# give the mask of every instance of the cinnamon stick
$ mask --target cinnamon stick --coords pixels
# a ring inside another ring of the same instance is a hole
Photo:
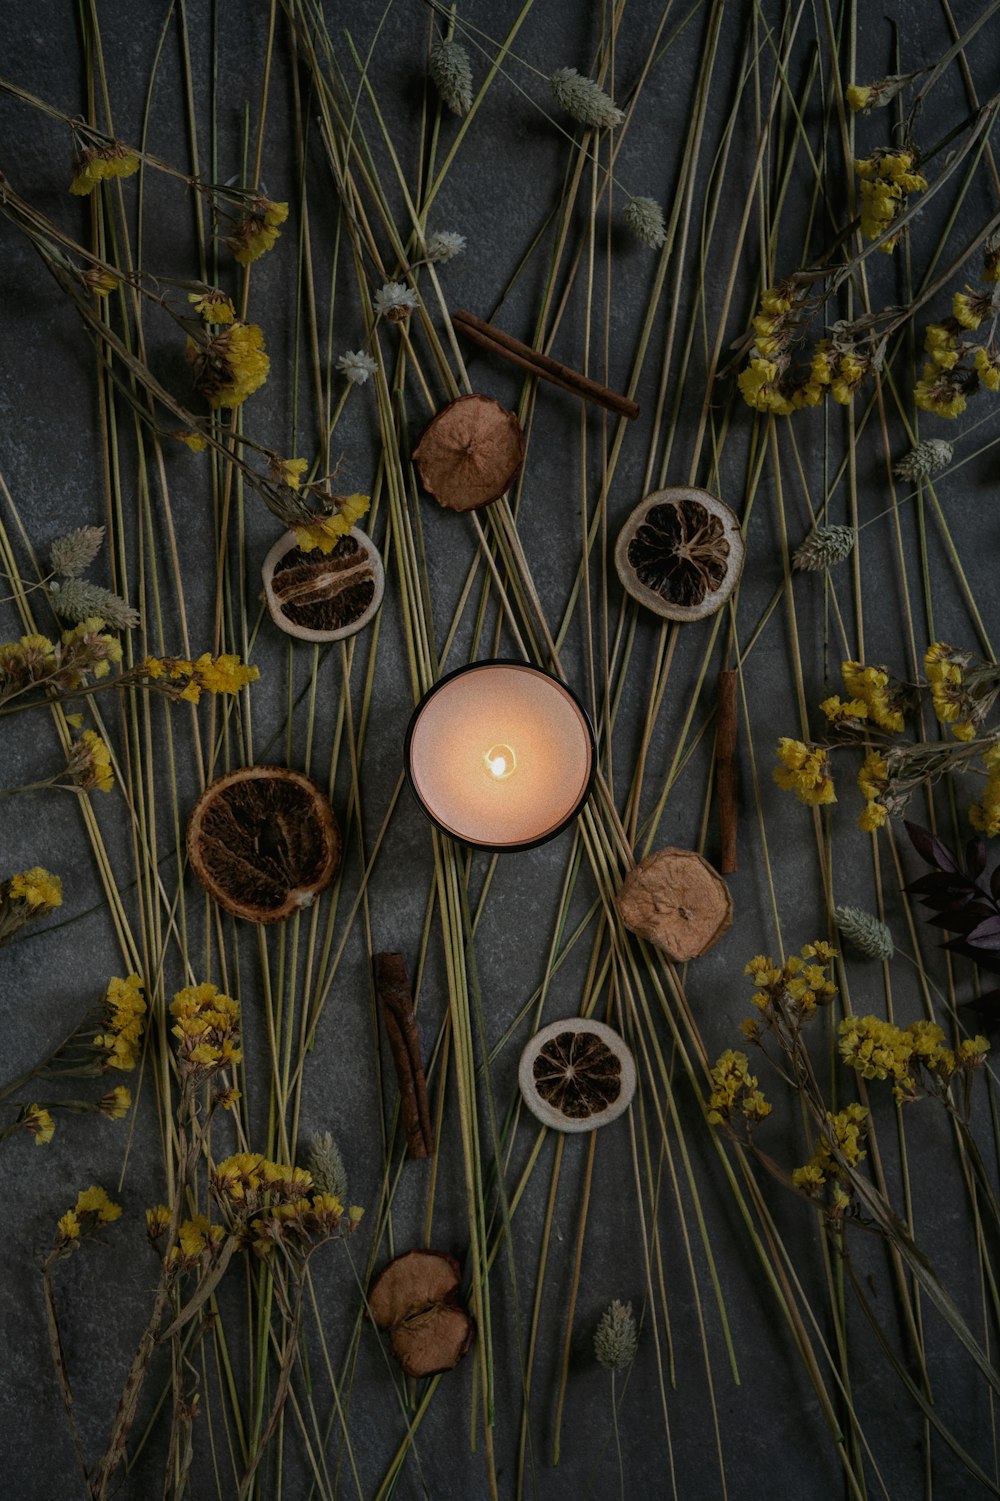
[[[737,675],[734,670],[722,670],[718,680],[718,713],[715,752],[716,780],[720,821],[721,845],[720,871],[724,874],[731,874],[737,871],[737,826],[738,822],[736,753],[737,743]]]
[[[460,310],[452,313],[452,322],[457,329],[476,344],[543,379],[630,420],[638,418],[641,409],[637,403],[523,343],[467,311]]]
[[[374,956],[376,980],[386,1033],[395,1065],[400,1092],[401,1109],[407,1142],[407,1156],[412,1159],[426,1158],[433,1153],[433,1133],[425,1077],[421,1058],[419,1034],[403,955],[396,953],[379,953]]]

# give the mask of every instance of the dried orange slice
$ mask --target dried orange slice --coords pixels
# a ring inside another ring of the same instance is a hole
[[[377,1326],[388,1330],[391,1349],[405,1372],[412,1377],[424,1377],[453,1369],[470,1348],[474,1331],[473,1321],[456,1294],[462,1277],[459,1265],[450,1255],[432,1250],[413,1250],[396,1257],[382,1272],[370,1289],[368,1300],[370,1316]]]
[[[636,1074],[633,1057],[618,1033],[600,1021],[572,1016],[548,1025],[532,1038],[522,1054],[519,1066],[519,1086],[528,1109],[547,1126],[566,1132],[591,1131],[614,1120],[628,1108],[635,1090]]]
[[[323,791],[304,773],[278,766],[252,766],[219,777],[206,788],[192,810],[187,827],[187,850],[192,870],[216,901],[233,915],[262,924],[282,921],[308,905],[333,881],[341,861],[341,837],[333,810]]]
[[[681,622],[703,619],[719,609],[735,588],[743,568],[745,546],[738,519],[729,507],[704,489],[671,488],[652,493],[635,509],[619,535],[615,550],[615,564],[623,586],[638,602],[662,616]]]
[[[496,500],[507,491],[522,467],[525,437],[515,414],[490,397],[474,393],[451,402],[432,419],[412,454],[423,486],[443,507],[458,511],[476,510]]]
[[[684,962],[702,955],[717,943],[731,925],[733,907],[731,894],[725,881],[703,856],[693,851],[667,847],[648,856],[629,872],[616,899],[619,912],[626,927],[663,950],[677,961]]]
[[[306,641],[323,642],[345,638],[364,628],[374,617],[381,605],[384,591],[384,572],[381,557],[368,536],[358,528],[352,528],[329,553],[299,548],[294,530],[284,534],[267,554],[262,571],[266,602],[272,619],[283,631]]]

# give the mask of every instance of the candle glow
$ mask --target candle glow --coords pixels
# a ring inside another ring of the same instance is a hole
[[[463,842],[495,850],[525,848],[557,834],[579,808],[589,788],[593,764],[593,740],[588,718],[568,688],[542,670],[520,663],[486,662],[459,671],[435,686],[416,709],[407,738],[407,773],[419,803],[438,826]]]

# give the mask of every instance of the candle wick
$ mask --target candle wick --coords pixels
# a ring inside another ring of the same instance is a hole
[[[496,744],[484,753],[484,761],[487,768],[494,778],[498,780],[504,779],[512,774],[516,770],[517,762],[515,753],[509,745],[503,744]]]

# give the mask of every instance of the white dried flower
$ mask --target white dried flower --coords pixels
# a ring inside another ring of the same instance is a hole
[[[614,1300],[601,1316],[594,1337],[594,1350],[597,1359],[602,1366],[613,1372],[627,1368],[635,1358],[638,1341],[637,1329],[631,1303],[623,1304],[618,1300]]]
[[[549,79],[549,84],[559,105],[576,120],[585,125],[597,128],[612,128],[621,124],[624,119],[624,113],[616,107],[608,95],[592,80],[579,74],[576,69],[564,67],[556,71]]]
[[[364,385],[378,370],[378,362],[365,351],[349,351],[344,352],[336,362],[337,368],[351,384]]]
[[[854,528],[847,526],[823,526],[815,529],[793,554],[793,566],[797,569],[808,571],[820,571],[843,561],[849,556],[855,545],[857,536]]]
[[[901,460],[894,467],[894,475],[911,483],[935,474],[951,463],[953,455],[953,446],[944,439],[929,439],[919,443]]]
[[[139,624],[139,613],[113,592],[81,578],[65,578],[61,583],[54,582],[49,586],[52,608],[62,618],[78,624],[93,617],[98,617],[114,630],[132,629]]]
[[[654,199],[647,197],[635,197],[630,199],[624,214],[625,225],[643,243],[653,248],[661,248],[666,240],[665,222],[661,207]]]
[[[331,1194],[346,1204],[348,1184],[346,1168],[337,1144],[329,1131],[314,1134],[307,1158],[307,1166],[318,1192]]]
[[[433,263],[443,263],[449,261],[463,252],[466,246],[466,238],[459,233],[450,231],[436,231],[427,237],[425,247],[425,259]]]
[[[402,282],[391,282],[382,286],[375,295],[375,312],[378,317],[384,316],[395,322],[402,322],[407,319],[411,310],[418,306],[418,299],[416,293]]]
[[[69,578],[83,573],[95,559],[104,541],[105,528],[91,526],[76,529],[57,539],[51,545],[50,554],[53,571]]]
[[[875,916],[853,906],[837,906],[834,911],[837,928],[849,944],[868,957],[884,961],[890,960],[894,954],[894,942],[890,931],[886,924]]]
[[[441,39],[435,42],[430,52],[429,71],[443,101],[450,110],[460,116],[467,114],[472,104],[472,73],[470,59],[464,47],[453,39]]]

